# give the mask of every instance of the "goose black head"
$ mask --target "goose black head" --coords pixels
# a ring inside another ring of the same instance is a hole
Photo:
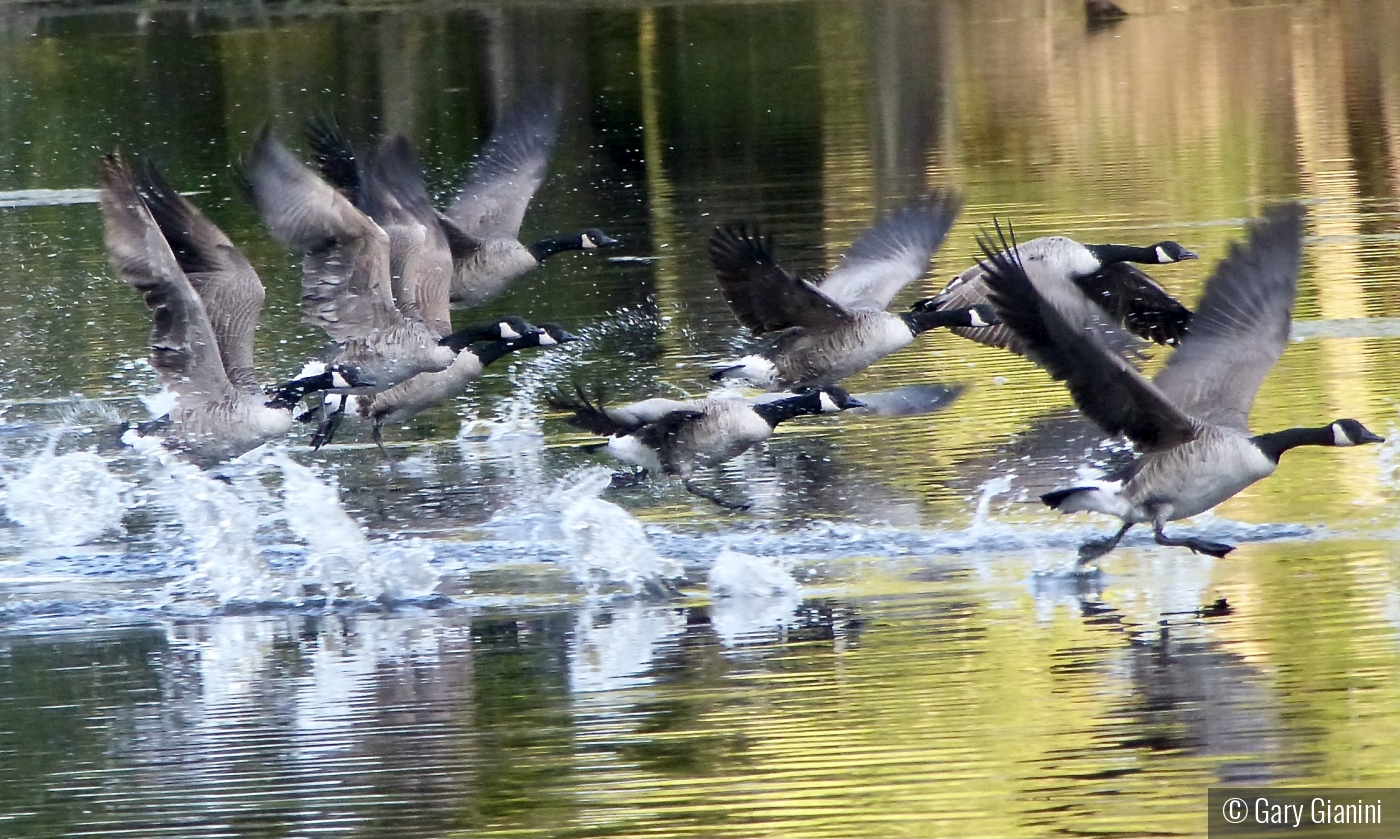
[[[1329,425],[1333,438],[1332,446],[1351,446],[1385,442],[1384,438],[1372,432],[1355,419],[1346,418],[1336,420]]]
[[[495,326],[496,333],[492,338],[504,340],[509,340],[521,338],[530,334],[542,331],[518,316],[510,315],[501,319]]]
[[[583,340],[580,336],[573,335],[557,324],[547,323],[539,327],[539,334],[537,338],[538,346],[550,346]]]
[[[1198,258],[1197,254],[1185,248],[1175,241],[1161,241],[1152,247],[1158,264],[1168,264],[1188,260],[1193,260]]]
[[[860,401],[841,388],[833,386],[827,386],[816,391],[821,413],[837,413],[848,409],[866,407],[865,403]]]
[[[838,387],[828,386],[785,395],[780,398],[770,398],[766,401],[758,401],[752,405],[752,410],[766,421],[771,426],[775,427],[780,423],[799,416],[841,412],[849,408],[865,407],[863,403],[851,396],[844,390]]]
[[[594,228],[586,230],[580,235],[580,249],[591,249],[617,246],[621,244],[620,240],[610,236],[599,229]]]
[[[589,250],[620,245],[620,241],[597,229],[589,229],[577,234],[556,236],[540,240],[528,246],[529,253],[538,261],[542,261],[555,254],[567,251]]]
[[[1099,267],[1121,262],[1132,262],[1140,264],[1166,264],[1199,258],[1196,254],[1173,241],[1162,241],[1150,246],[1140,246],[1116,244],[1091,244],[1082,246],[1097,263]]]
[[[542,331],[518,316],[509,315],[491,323],[466,327],[440,339],[439,344],[450,348],[455,352],[460,352],[472,344],[487,341],[507,341],[516,340],[538,334]]]

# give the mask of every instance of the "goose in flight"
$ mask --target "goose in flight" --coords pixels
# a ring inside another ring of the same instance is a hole
[[[1300,204],[1271,207],[1248,227],[1246,243],[1236,243],[1206,283],[1189,331],[1182,337],[1163,368],[1150,380],[1110,347],[1101,334],[1086,322],[1081,295],[1069,285],[1046,281],[1044,264],[1022,259],[1003,239],[1001,252],[984,239],[989,297],[1007,328],[1024,344],[1025,355],[1067,386],[1078,408],[1108,434],[1128,436],[1142,452],[1135,460],[1101,482],[1070,487],[1042,495],[1043,503],[1061,512],[1094,511],[1118,517],[1124,523],[1113,536],[1081,546],[1080,563],[1087,563],[1111,551],[1135,523],[1151,523],[1157,543],[1222,557],[1234,546],[1193,537],[1169,537],[1165,524],[1205,512],[1275,471],[1282,454],[1300,445],[1347,446],[1384,442],[1355,419],[1338,419],[1325,425],[1251,434],[1247,420],[1259,385],[1285,350],[1296,292],[1305,214]]]
[[[717,227],[710,240],[709,252],[724,299],[739,321],[757,336],[777,333],[776,340],[762,350],[714,370],[711,380],[739,379],[767,391],[830,385],[856,373],[912,342],[922,332],[939,326],[983,327],[996,321],[991,305],[983,302],[967,307],[893,313],[885,310],[897,292],[926,271],[931,255],[938,249],[960,210],[961,201],[954,193],[942,190],[888,214],[861,236],[817,286],[788,272],[775,259],[772,240],[742,224]]]
[[[747,509],[748,505],[732,502],[695,484],[696,471],[731,460],[770,437],[778,424],[799,416],[838,412],[864,406],[838,387],[827,387],[768,401],[716,394],[702,399],[684,401],[656,398],[617,407],[606,407],[599,396],[589,399],[579,387],[573,397],[558,390],[548,396],[551,408],[572,412],[571,425],[608,438],[607,449],[615,458],[650,473],[677,475],[689,492],[728,509]]]
[[[1198,257],[1174,241],[1162,241],[1147,247],[1124,245],[1085,245],[1060,235],[1034,239],[1016,246],[1020,261],[1038,266],[1030,275],[1034,282],[1055,284],[1045,292],[1077,288],[1084,297],[1098,305],[1114,330],[1118,324],[1137,337],[1165,345],[1176,344],[1188,330],[1192,313],[1134,264],[1169,264]],[[956,276],[937,296],[914,303],[913,311],[956,310],[988,301],[988,269],[983,261]],[[1025,355],[1025,346],[1005,324],[982,327],[952,326],[949,331],[975,342]]]
[[[108,258],[127,283],[141,291],[154,316],[149,361],[175,399],[175,406],[165,417],[138,426],[143,436],[157,435],[202,463],[212,464],[247,452],[267,441],[288,433],[296,403],[311,391],[348,383],[340,370],[328,369],[266,394],[258,384],[254,372],[253,339],[265,292],[255,270],[226,235],[166,181],[152,162],[146,161],[137,180],[118,153],[104,155],[99,164],[100,200]]]

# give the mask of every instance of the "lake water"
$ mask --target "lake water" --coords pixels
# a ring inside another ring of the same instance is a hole
[[[0,535],[0,834],[6,837],[887,836],[1203,835],[1206,787],[1225,783],[1400,786],[1400,414],[1400,4],[1351,0],[1325,3],[1125,2],[1130,18],[1095,29],[1075,2],[457,5],[170,2],[156,5],[11,3],[0,14],[0,453],[6,508]],[[975,234],[995,217],[1012,220],[1021,238],[1059,232],[1087,241],[1180,241],[1203,258],[1152,273],[1188,301],[1261,205],[1295,197],[1310,208],[1295,338],[1255,402],[1259,431],[1353,416],[1392,440],[1381,447],[1293,452],[1275,476],[1180,528],[1241,546],[1221,561],[1131,538],[1092,576],[1072,575],[1076,545],[1115,523],[1051,513],[1034,496],[1107,455],[1059,385],[1026,362],[939,333],[850,380],[857,392],[913,383],[963,386],[961,398],[936,416],[797,421],[713,481],[753,509],[728,513],[669,484],[605,491],[606,462],[542,403],[543,387],[605,381],[619,399],[703,392],[710,365],[748,346],[717,292],[704,244],[715,223],[743,218],[764,223],[792,268],[826,267],[880,212],[939,185],[960,188],[968,203],[931,272],[896,301],[924,297],[976,258]],[[293,375],[323,339],[298,319],[298,258],[268,238],[239,193],[232,165],[265,121],[296,145],[308,115],[331,112],[360,139],[402,130],[420,146],[437,194],[448,196],[503,103],[543,83],[564,90],[565,128],[523,238],[596,225],[626,242],[617,253],[561,255],[465,322],[507,313],[561,323],[591,340],[503,363],[461,399],[387,431],[393,465],[348,421],[337,446],[311,453],[305,429],[220,477],[107,439],[117,418],[144,418],[150,317],[136,294],[107,268],[91,187],[100,151],[152,157],[245,249],[269,289],[256,353],[266,382]],[[677,570],[686,579],[670,593],[654,580]]]

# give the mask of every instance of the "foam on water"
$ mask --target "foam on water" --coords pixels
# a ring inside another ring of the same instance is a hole
[[[573,577],[591,596],[622,587],[632,594],[665,591],[667,581],[682,577],[683,570],[680,564],[664,557],[653,547],[640,522],[616,504],[597,498],[611,483],[611,470],[597,466],[585,468],[562,480],[550,500],[560,511],[559,526],[568,555],[567,567]]]
[[[4,478],[7,517],[23,528],[26,540],[53,547],[85,545],[110,533],[120,533],[128,502],[128,495],[135,485],[112,474],[105,460],[95,453],[84,451],[55,454],[59,433],[54,433],[44,450],[29,462],[22,473]]]
[[[198,594],[199,588],[207,588],[220,603],[239,601],[264,602],[289,598],[292,593],[287,583],[274,577],[255,539],[260,519],[256,508],[241,499],[233,486],[212,476],[167,450],[156,440],[128,434],[127,440],[145,459],[152,479],[148,492],[154,503],[173,512],[179,527],[180,539],[177,551],[196,566],[197,573],[171,583],[170,592],[176,598]]]
[[[167,388],[163,387],[152,393],[140,395],[139,399],[148,412],[151,418],[157,418],[167,415],[177,407],[177,395]]]
[[[419,545],[397,546],[394,551],[375,552],[357,523],[351,519],[342,506],[335,486],[318,478],[312,470],[294,461],[283,450],[273,450],[267,459],[282,472],[283,505],[281,516],[289,528],[306,546],[306,559],[298,574],[302,582],[317,585],[325,596],[334,600],[350,598],[403,600],[431,595],[441,576],[430,564],[431,549]]]

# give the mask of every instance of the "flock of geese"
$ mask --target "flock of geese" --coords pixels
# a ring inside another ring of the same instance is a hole
[[[837,385],[936,327],[1022,355],[1065,383],[1081,412],[1109,435],[1125,435],[1140,453],[1130,464],[1102,480],[1046,493],[1043,503],[1062,512],[1096,511],[1123,521],[1115,535],[1080,547],[1084,564],[1112,550],[1135,523],[1150,524],[1157,543],[1222,557],[1231,545],[1166,535],[1165,524],[1206,511],[1273,472],[1283,452],[1301,445],[1349,446],[1383,441],[1354,419],[1255,435],[1246,422],[1256,391],[1286,346],[1297,283],[1305,213],[1296,203],[1267,208],[1209,277],[1195,313],[1178,303],[1138,267],[1197,258],[1179,244],[1087,245],[1057,236],[1017,243],[1010,229],[978,238],[986,258],[907,311],[887,310],[896,293],[923,275],[962,208],[956,193],[941,189],[886,215],[861,236],[818,283],[799,278],[777,262],[772,239],[744,222],[715,228],[708,249],[722,295],[739,322],[766,343],[754,353],[717,367],[710,378],[765,391],[752,398],[727,389],[693,400],[652,399],[614,406],[577,385],[552,391],[547,400],[576,426],[604,437],[611,455],[645,473],[675,475],[692,492],[725,507],[743,507],[695,484],[696,472],[740,455],[789,419],[865,406]],[[317,168],[310,167],[265,128],[238,166],[245,192],[273,236],[303,255],[303,319],[324,329],[330,348],[292,380],[266,389],[256,380],[252,341],[265,291],[255,271],[228,237],[147,163],[133,171],[116,152],[100,160],[101,201],[108,258],[154,313],[149,362],[175,399],[170,413],[134,428],[208,464],[234,457],[290,432],[301,400],[320,395],[301,419],[317,421],[312,446],[330,442],[352,399],[382,448],[381,429],[458,394],[492,362],[512,352],[579,340],[559,326],[510,317],[453,331],[450,311],[486,302],[555,253],[611,247],[619,242],[596,228],[523,245],[518,237],[525,210],[542,181],[559,126],[559,107],[552,98],[525,98],[500,119],[450,206],[437,210],[409,140],[395,134],[364,153],[330,119],[312,119],[307,134]],[[1145,340],[1174,348],[1166,365],[1150,380],[1137,367]]]

